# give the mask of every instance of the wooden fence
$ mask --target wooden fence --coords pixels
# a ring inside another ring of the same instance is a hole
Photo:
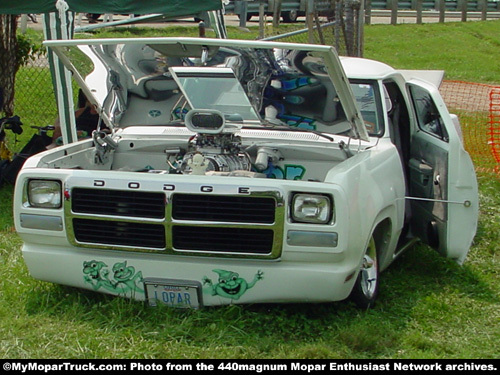
[[[348,6],[353,6],[360,10],[360,3],[365,13],[365,24],[371,24],[371,17],[389,17],[392,24],[398,23],[398,17],[409,17],[414,18],[416,23],[423,23],[423,18],[431,17],[442,23],[447,19],[459,19],[464,22],[470,19],[479,19],[483,20],[500,18],[500,0],[235,0],[229,2],[225,7],[226,14],[235,14],[239,16],[241,21],[240,26],[246,26],[247,14],[258,15],[260,11],[266,14],[272,14],[280,10],[282,14],[293,11],[304,17],[308,12],[308,8],[321,13],[328,9],[335,9],[337,2],[343,2]]]
[[[365,0],[365,24],[370,24],[372,16],[383,17],[390,17],[390,24],[397,24],[400,17],[410,17],[415,18],[415,22],[419,24],[423,23],[423,18],[428,17],[436,18],[438,22],[445,22],[448,18],[459,19],[464,23],[469,19],[478,19],[483,20],[500,18],[500,1],[476,0],[477,1],[465,0],[388,0],[384,1],[370,0]]]

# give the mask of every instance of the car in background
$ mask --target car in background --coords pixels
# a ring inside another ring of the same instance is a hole
[[[225,6],[226,14],[236,14],[240,19],[244,16],[246,21],[250,21],[254,17],[259,17],[260,1],[252,1],[230,0]],[[296,0],[294,1],[286,1],[281,3],[281,15],[283,22],[288,23],[297,22],[298,17],[304,17],[306,14],[306,0]],[[275,1],[271,0],[263,3],[265,15],[270,16],[274,15]],[[245,10],[246,6],[246,14],[244,14]]]

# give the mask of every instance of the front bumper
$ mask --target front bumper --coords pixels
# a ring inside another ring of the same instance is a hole
[[[342,262],[316,262],[243,260],[174,256],[164,256],[156,254],[121,252],[104,253],[100,250],[84,249],[71,249],[51,245],[23,244],[23,256],[30,272],[34,278],[46,281],[139,300],[146,300],[144,280],[153,279],[179,280],[197,283],[201,286],[201,305],[206,306],[247,303],[306,302],[326,302],[343,300],[348,297],[354,283],[356,267],[348,267]],[[230,276],[231,282],[242,284],[243,288],[231,295],[218,292],[218,286],[230,281],[224,275]],[[332,261],[336,256],[340,261],[341,255],[332,255]]]

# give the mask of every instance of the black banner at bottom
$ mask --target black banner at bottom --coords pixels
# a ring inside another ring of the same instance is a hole
[[[298,374],[350,373],[360,371],[371,371],[376,373],[391,372],[402,372],[406,373],[415,372],[458,372],[462,373],[493,372],[498,372],[498,360],[395,360],[391,359],[363,360],[241,360],[216,360],[210,359],[188,360],[142,360],[138,359],[114,360],[14,360],[2,360],[2,366],[4,373],[20,374],[33,373],[82,372],[112,372],[121,373],[125,371],[129,373],[186,373],[194,371],[204,373],[245,373],[268,374],[292,373]]]

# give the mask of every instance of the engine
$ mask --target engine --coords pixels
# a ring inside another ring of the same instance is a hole
[[[180,164],[180,173],[197,175],[212,174],[229,175],[233,172],[240,171],[244,174],[250,172],[252,164],[248,155],[242,150],[240,137],[232,133],[224,133],[220,134],[198,134],[190,139],[187,151]]]
[[[169,162],[175,173],[195,175],[232,176],[245,177],[268,177],[263,172],[267,167],[269,160],[278,160],[274,151],[268,151],[268,147],[259,147],[254,156],[255,160],[252,164],[252,158],[242,145],[241,139],[237,132],[241,127],[234,123],[227,124],[223,114],[214,110],[191,110],[186,114],[185,124],[188,129],[196,133],[188,142],[185,154],[175,153],[175,163]],[[252,168],[258,171],[254,172]]]

